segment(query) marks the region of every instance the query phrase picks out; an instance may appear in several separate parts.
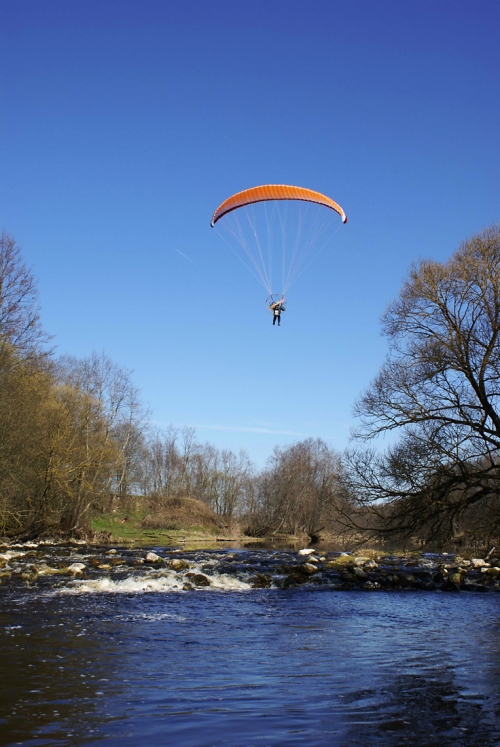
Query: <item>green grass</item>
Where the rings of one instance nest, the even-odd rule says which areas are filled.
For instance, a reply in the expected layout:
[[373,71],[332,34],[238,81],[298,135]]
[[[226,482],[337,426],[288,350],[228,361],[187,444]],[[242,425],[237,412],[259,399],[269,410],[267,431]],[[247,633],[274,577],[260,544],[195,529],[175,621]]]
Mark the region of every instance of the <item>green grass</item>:
[[[195,545],[197,541],[206,545],[207,541],[215,546],[215,536],[221,532],[215,528],[189,525],[183,526],[176,529],[159,529],[143,528],[141,524],[146,512],[131,512],[117,511],[112,514],[98,514],[93,517],[91,527],[96,532],[109,532],[112,536],[111,543],[122,544],[130,544],[144,546],[173,546],[186,543]],[[129,518],[124,522],[125,517]]]

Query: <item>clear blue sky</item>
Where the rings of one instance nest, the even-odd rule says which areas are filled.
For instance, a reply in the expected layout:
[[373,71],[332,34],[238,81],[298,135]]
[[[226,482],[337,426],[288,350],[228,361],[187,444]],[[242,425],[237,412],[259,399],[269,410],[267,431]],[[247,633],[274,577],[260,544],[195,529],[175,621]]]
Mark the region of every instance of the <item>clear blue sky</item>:
[[[421,257],[447,258],[467,236],[500,219],[500,3],[496,0],[323,0],[192,0],[188,3],[160,0],[0,0],[1,98],[0,224],[17,238],[38,280],[45,328],[54,334],[58,353],[84,356],[103,349],[118,364],[134,370],[134,378],[159,425],[197,425],[199,438],[224,447],[245,448],[260,465],[275,446],[307,436],[320,436],[338,450],[347,445],[354,401],[376,373],[387,351],[378,320],[388,302],[396,295],[411,262]],[[345,208],[350,222],[339,231],[334,251],[323,254],[293,288],[281,329],[273,329],[264,307],[265,293],[208,226],[215,207],[233,192],[264,183],[299,184],[329,194]]]

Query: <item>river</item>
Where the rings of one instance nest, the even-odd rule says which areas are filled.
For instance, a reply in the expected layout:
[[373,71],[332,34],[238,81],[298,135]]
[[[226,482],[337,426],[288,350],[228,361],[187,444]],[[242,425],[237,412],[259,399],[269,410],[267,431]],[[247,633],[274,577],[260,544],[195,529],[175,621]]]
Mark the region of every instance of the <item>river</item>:
[[[297,553],[264,551],[177,553],[174,557],[190,565],[182,573],[204,572],[212,585],[185,591],[171,570],[150,570],[137,551],[129,552],[129,565],[121,562],[127,553],[118,549],[115,557],[83,548],[78,552],[36,548],[9,559],[10,568],[20,563],[18,580],[11,578],[0,587],[0,745],[70,745],[206,747],[329,746],[491,747],[500,744],[500,594],[407,590],[338,590],[335,585],[306,583],[290,587],[252,588],[247,568],[279,570],[285,561],[292,562]],[[71,562],[94,563],[92,574],[41,574],[40,563],[50,569],[62,564]],[[30,581],[29,564],[39,563],[37,582]]]

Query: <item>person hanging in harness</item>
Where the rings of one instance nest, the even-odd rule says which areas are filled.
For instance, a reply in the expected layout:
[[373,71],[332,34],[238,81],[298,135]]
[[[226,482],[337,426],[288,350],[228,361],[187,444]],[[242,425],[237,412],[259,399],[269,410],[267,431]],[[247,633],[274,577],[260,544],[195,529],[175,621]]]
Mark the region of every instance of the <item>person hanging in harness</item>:
[[272,310],[273,314],[273,327],[277,320],[278,326],[280,326],[281,314],[283,312],[286,310],[282,299],[270,305],[270,309]]

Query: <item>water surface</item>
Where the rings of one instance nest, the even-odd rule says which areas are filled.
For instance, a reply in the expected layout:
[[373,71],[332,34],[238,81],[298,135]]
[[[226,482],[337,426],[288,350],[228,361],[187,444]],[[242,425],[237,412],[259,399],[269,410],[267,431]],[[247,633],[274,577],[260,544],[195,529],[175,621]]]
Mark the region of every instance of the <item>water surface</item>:
[[489,747],[500,744],[500,595],[411,591],[337,591],[319,586],[283,589],[209,588],[186,592],[163,587],[119,589],[110,577],[108,586],[85,587],[84,583],[41,589],[14,587],[0,588],[0,744],[5,745],[169,745],[177,747],[264,747],[268,745],[423,747]]

